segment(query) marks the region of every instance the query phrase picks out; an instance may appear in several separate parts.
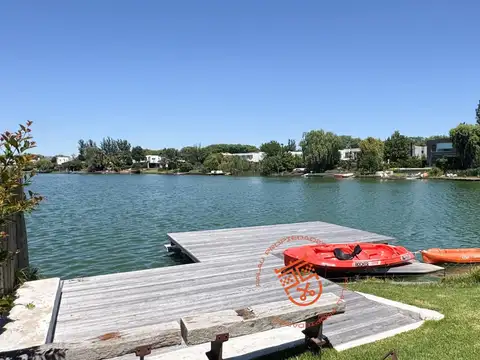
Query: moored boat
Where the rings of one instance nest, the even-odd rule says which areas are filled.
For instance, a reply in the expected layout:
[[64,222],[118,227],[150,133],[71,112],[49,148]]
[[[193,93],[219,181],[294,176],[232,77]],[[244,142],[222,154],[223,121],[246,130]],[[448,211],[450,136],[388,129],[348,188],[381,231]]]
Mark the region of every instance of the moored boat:
[[308,245],[294,248],[290,248],[284,251],[284,260],[286,267],[296,261],[302,260],[312,265],[317,272],[324,273],[330,272],[341,273],[356,273],[375,268],[393,267],[407,263],[414,259],[414,254],[403,247],[384,244],[362,243],[351,243],[347,244],[332,244]]
[[469,264],[472,263],[480,263],[480,248],[466,248],[450,249],[430,248],[432,249],[424,250],[420,251],[422,258],[424,262],[432,264],[453,263]]
[[339,174],[334,174],[333,176],[336,178],[341,179],[346,178],[350,178],[354,176],[354,173],[341,173]]

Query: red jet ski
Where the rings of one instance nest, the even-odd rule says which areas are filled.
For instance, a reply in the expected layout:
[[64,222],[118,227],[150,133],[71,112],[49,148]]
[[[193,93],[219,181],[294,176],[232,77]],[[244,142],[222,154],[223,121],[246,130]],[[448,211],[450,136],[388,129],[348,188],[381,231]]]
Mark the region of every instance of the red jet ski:
[[407,263],[415,258],[414,254],[403,247],[383,244],[364,243],[354,244],[348,244],[332,244],[308,245],[294,248],[290,248],[284,251],[284,262],[286,266],[301,259],[302,260],[312,265],[317,272],[354,273],[362,272],[376,268],[391,267],[401,265]]

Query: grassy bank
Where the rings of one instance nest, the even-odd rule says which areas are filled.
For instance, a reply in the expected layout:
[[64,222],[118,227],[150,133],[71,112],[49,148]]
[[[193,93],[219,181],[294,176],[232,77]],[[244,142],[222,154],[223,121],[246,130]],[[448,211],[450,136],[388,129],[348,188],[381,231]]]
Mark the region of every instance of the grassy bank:
[[[480,359],[480,294],[480,269],[476,269],[467,274],[447,277],[441,284],[422,284],[408,285],[378,280],[370,280],[349,285],[349,289],[372,294],[416,306],[438,311],[446,316],[442,321],[428,321],[418,329],[398,335],[394,337],[341,352],[329,348],[322,353],[322,360],[380,360],[390,351],[395,349],[399,360],[473,360]],[[285,359],[296,360],[316,360],[320,357],[307,353],[297,355],[293,349],[290,353],[265,358],[261,360]]]

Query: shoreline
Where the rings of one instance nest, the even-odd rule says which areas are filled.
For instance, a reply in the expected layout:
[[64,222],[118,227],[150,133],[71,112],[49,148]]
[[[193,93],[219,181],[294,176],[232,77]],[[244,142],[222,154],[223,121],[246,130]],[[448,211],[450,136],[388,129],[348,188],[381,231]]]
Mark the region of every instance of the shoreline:
[[[180,175],[185,176],[233,176],[254,177],[277,178],[286,178],[284,177],[295,178],[304,177],[311,178],[334,179],[333,173],[306,174],[292,173],[265,176],[264,175],[248,173],[244,174],[230,175],[222,174],[224,175],[194,172],[181,172],[175,173],[171,172],[143,171],[138,172],[132,171],[108,172],[89,172],[83,171],[73,172],[53,171],[51,172],[38,172],[38,174],[52,174],[75,175],[159,175],[176,176]],[[351,178],[341,179],[337,180],[365,179],[384,180],[392,181],[407,180],[407,176],[392,176],[387,178],[383,178],[373,174],[367,175],[369,174],[363,175],[357,174]],[[452,177],[440,176],[432,177],[414,179],[417,180],[431,180],[454,181],[480,182],[480,177]]]

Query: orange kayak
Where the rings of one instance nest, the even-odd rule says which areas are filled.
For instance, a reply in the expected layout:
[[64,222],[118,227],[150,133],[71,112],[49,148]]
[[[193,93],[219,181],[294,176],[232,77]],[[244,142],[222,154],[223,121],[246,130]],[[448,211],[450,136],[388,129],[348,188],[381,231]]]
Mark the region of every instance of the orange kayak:
[[424,250],[420,251],[424,262],[432,264],[445,263],[462,263],[466,264],[471,263],[480,263],[480,248],[449,249],[431,248],[433,249]]

